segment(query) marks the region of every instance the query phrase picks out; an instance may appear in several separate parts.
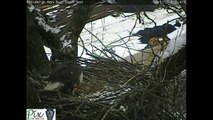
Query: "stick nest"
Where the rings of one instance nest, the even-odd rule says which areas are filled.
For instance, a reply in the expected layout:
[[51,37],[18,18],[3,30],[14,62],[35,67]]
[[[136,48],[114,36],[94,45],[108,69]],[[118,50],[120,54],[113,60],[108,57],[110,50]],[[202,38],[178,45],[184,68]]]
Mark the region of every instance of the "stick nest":
[[186,119],[186,70],[184,70],[176,76],[174,76],[170,79],[164,79],[157,77],[157,70],[150,67],[144,67],[140,65],[135,65],[124,62],[119,62],[114,60],[104,59],[100,58],[100,59],[91,60],[90,59],[80,61],[87,66],[84,69],[84,83],[79,86],[76,86],[74,90],[72,95],[64,95],[63,97],[59,97],[57,91],[48,92],[42,90],[47,83],[44,77],[31,73],[27,78],[32,83],[32,87],[36,94],[36,96],[39,101],[38,107],[43,108],[56,108],[56,114],[58,120],[102,120],[153,120],[164,119],[175,120]]

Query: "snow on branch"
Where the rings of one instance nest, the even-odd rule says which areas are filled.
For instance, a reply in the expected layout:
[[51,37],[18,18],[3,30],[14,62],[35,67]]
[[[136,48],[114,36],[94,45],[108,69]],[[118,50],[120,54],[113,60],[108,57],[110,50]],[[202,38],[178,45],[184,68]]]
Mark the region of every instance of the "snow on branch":
[[182,34],[181,36],[177,36],[177,37],[171,40],[170,41],[167,47],[163,53],[163,59],[165,59],[171,56],[177,54],[175,53],[179,53],[177,52],[186,45],[186,33]]
[[33,10],[35,10],[35,8],[32,4],[28,4],[28,8],[31,13]]
[[40,17],[37,17],[34,19],[38,20],[38,24],[43,27],[43,28],[46,32],[50,31],[51,33],[56,34],[60,32],[61,30],[57,28],[54,28],[50,26],[47,24],[46,23],[44,19]]

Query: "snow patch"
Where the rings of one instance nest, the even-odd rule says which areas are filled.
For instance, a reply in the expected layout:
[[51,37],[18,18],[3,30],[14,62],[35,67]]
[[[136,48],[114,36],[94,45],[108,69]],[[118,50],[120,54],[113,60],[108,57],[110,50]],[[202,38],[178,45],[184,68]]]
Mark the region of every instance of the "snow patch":
[[[72,49],[71,40],[70,38],[69,40],[65,40],[61,43],[63,43],[62,49],[64,49],[66,47],[71,47]],[[62,37],[63,37],[63,36],[62,35]]]
[[54,28],[50,26],[47,24],[46,23],[44,19],[40,17],[38,17],[34,18],[38,20],[38,24],[44,28],[44,30],[48,31],[46,32],[50,31],[52,33],[56,34],[60,32],[61,30],[57,28]]
[[59,5],[55,5],[51,7],[49,7],[43,10],[44,11],[58,7],[59,7]]
[[174,38],[171,40],[170,41],[164,53],[163,54],[163,59],[169,58],[168,57],[173,55],[177,53],[180,49],[186,45],[186,33],[185,33],[183,34],[182,35],[177,37],[178,38]]
[[52,54],[51,49],[45,46],[43,46],[46,54],[49,60],[50,60]]
[[60,36],[60,41],[64,41],[66,36],[65,33],[61,38]]
[[[86,24],[84,29],[83,30],[80,35],[82,39],[84,42],[85,48],[86,48],[91,52],[102,57],[106,57],[105,55],[95,48],[93,47],[95,46],[100,49],[111,49],[119,56],[123,58],[128,56],[131,54],[129,53],[134,54],[145,48],[146,44],[141,44],[139,40],[137,40],[141,37],[135,36],[131,36],[129,37],[130,33],[129,33],[132,29],[135,23],[136,17],[133,13],[124,13],[124,14],[118,17],[107,16],[107,17],[100,19],[94,21]],[[157,9],[153,12],[146,12],[146,14],[156,22],[158,26],[160,26],[166,23],[166,22],[179,17],[178,15],[174,13],[168,14],[166,10],[164,9]],[[144,25],[143,25],[138,22],[137,22],[135,27],[133,30],[132,34],[138,32],[136,31],[142,30],[145,28],[154,27],[154,23],[153,23],[142,14],[144,12],[141,12],[142,19],[143,17],[144,19]],[[80,56],[83,52],[82,43],[79,43],[79,48],[78,46],[79,51],[78,55]],[[175,31],[169,35],[169,38],[172,39],[176,36],[177,36],[177,31]],[[87,55],[85,51],[81,57],[86,58],[92,58],[88,55]],[[97,36],[96,37],[90,34],[90,32]],[[108,57],[112,54],[107,53]],[[128,46],[129,50],[125,48],[127,48]],[[124,17],[124,16],[128,16],[129,17]],[[115,58],[118,59],[118,57]]]
[[35,10],[35,7],[31,4],[33,3],[28,3],[28,8],[31,13],[33,10]]

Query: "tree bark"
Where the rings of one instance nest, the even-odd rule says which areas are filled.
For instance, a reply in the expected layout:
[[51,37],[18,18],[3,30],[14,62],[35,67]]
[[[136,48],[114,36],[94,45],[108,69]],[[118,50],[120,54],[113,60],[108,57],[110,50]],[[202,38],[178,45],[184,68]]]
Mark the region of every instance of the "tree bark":
[[[67,18],[69,22],[66,25],[59,34],[54,34],[50,32],[46,32],[43,28],[38,25],[39,30],[39,34],[40,34],[45,44],[50,47],[50,48],[52,52],[51,60],[54,65],[54,63],[55,60],[59,60],[61,62],[76,62],[78,54],[78,39],[85,25],[89,19],[90,17],[91,12],[93,8],[93,3],[91,3],[87,1],[88,2],[83,2],[83,4],[78,4],[74,10],[71,17]],[[71,40],[71,48],[68,46],[63,46],[63,42],[67,41],[65,40]],[[65,39],[62,41],[61,42],[60,38],[65,35]]]
[[86,4],[81,4],[83,5],[79,5],[75,8],[71,18],[70,18],[69,22],[66,26],[64,32],[60,33],[60,37],[61,36],[66,32],[70,32],[70,35],[68,36],[67,37],[71,39],[71,47],[72,45],[71,51],[68,52],[67,55],[70,56],[70,60],[72,61],[76,61],[77,60],[78,52],[78,39],[84,27],[88,20],[89,20],[92,9],[93,8],[92,5]]
[[35,70],[43,74],[48,74],[49,71],[48,66],[49,68],[48,64],[49,62],[43,47],[43,44],[40,36],[38,32],[38,29],[35,24],[33,20],[33,18],[27,7],[27,66],[28,70],[30,70],[37,69]]
[[[49,62],[43,47],[43,43],[39,34],[38,29],[35,23],[34,22],[32,14],[30,13],[28,7],[27,9],[27,74],[28,77],[32,75],[29,75],[29,73],[37,73],[45,75],[49,74]],[[30,79],[27,78],[27,108],[34,108],[38,106],[39,105],[39,101],[35,91],[34,88],[34,86],[30,80]]]

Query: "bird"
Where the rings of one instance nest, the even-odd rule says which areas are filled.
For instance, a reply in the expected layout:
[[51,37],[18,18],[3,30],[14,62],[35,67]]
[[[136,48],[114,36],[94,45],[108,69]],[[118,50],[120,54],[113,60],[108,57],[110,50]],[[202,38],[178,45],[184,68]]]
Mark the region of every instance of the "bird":
[[58,65],[55,69],[49,76],[49,81],[44,90],[51,91],[55,91],[53,90],[60,91],[61,93],[70,94],[71,92],[71,95],[74,88],[75,84],[81,84],[83,81],[83,71],[82,67],[78,64],[74,63],[70,63],[68,64],[64,64]]
[[160,44],[157,38],[155,37],[153,37],[148,40],[150,41],[148,41],[150,46],[153,47],[158,46]]
[[166,24],[164,24],[160,26],[156,26],[152,28],[145,28],[144,30],[140,30],[136,33],[132,35],[135,36],[142,36],[138,39],[140,40],[142,44],[147,44],[151,38],[155,37],[158,38],[168,38],[167,35],[167,34],[171,33],[177,29],[176,27],[170,24],[164,23]]
[[123,58],[127,61],[127,62],[135,64],[135,63],[139,64],[137,63],[144,65],[144,66],[148,66],[152,64],[154,60],[156,55],[165,49],[166,49],[166,47],[168,43],[166,40],[163,40],[159,41],[158,38],[154,37],[152,37],[149,41],[149,46],[145,47],[144,49],[139,52],[133,54],[129,56]]

